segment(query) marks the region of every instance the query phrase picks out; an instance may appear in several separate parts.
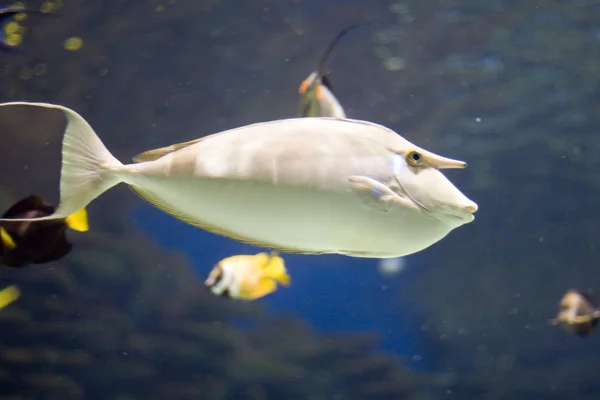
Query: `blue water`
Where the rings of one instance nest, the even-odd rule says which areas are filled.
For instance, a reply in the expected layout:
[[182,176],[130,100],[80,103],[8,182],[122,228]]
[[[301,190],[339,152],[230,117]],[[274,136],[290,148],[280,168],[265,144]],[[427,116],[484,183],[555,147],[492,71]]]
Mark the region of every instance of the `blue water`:
[[[274,293],[257,301],[265,304],[275,314],[290,314],[300,316],[308,321],[312,328],[320,332],[354,332],[377,331],[381,336],[381,349],[403,356],[416,370],[429,369],[427,357],[412,362],[412,358],[426,350],[419,326],[415,326],[409,322],[409,304],[401,305],[395,295],[423,267],[412,258],[406,272],[390,277],[381,276],[377,268],[377,260],[331,255],[314,256],[284,254],[286,265],[292,278],[292,285],[287,288],[283,287]],[[196,228],[179,221],[147,205],[142,205],[134,213],[134,222],[163,246],[181,250],[189,257],[196,269],[200,280],[204,280],[215,264],[223,258],[238,254],[255,254],[266,249],[240,243]]]

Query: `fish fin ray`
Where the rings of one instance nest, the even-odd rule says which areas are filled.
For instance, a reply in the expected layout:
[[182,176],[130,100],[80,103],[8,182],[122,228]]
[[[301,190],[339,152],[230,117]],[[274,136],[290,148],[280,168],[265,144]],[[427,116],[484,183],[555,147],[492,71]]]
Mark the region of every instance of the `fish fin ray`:
[[27,106],[61,110],[67,119],[62,145],[62,162],[60,184],[60,201],[58,207],[54,213],[46,217],[28,218],[0,219],[0,222],[62,219],[80,210],[104,192],[123,180],[114,173],[123,168],[123,164],[118,161],[108,150],[86,120],[76,112],[66,107],[48,103],[11,102],[0,104],[0,107],[11,106]]
[[133,158],[133,162],[137,163],[153,161],[173,152],[197,143],[205,139],[204,138],[200,138],[191,141],[179,143],[164,147],[150,150],[139,154]]
[[329,252],[306,251],[288,247],[279,246],[271,243],[256,241],[233,233],[201,221],[198,221],[174,209],[163,201],[156,195],[150,191],[136,186],[129,186],[140,197],[155,207],[177,219],[195,227],[205,230],[214,234],[222,236],[242,243],[259,247],[271,249],[286,253],[314,255],[321,254],[329,254]]

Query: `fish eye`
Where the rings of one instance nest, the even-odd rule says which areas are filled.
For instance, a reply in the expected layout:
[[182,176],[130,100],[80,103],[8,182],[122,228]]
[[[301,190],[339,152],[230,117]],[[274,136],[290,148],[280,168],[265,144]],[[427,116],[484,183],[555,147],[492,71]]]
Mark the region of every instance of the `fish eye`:
[[414,166],[421,165],[423,161],[422,160],[422,156],[419,152],[415,151],[412,151],[408,153],[406,157],[407,161],[409,164]]

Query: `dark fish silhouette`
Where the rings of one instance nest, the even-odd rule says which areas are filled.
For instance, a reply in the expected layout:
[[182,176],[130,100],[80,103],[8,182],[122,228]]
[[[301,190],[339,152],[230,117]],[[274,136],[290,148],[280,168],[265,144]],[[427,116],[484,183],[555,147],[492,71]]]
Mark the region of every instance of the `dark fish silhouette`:
[[343,36],[352,30],[367,23],[351,25],[340,31],[337,35],[328,45],[325,51],[320,58],[316,68],[299,86],[300,101],[299,108],[299,115],[302,117],[317,117],[321,116],[342,118],[346,117],[345,111],[334,94],[329,80],[325,74],[325,63],[336,45]]
[[31,13],[47,15],[48,14],[38,10],[19,7],[7,7],[5,8],[0,8],[0,51],[9,52],[16,52],[21,50],[19,45],[12,45],[6,41],[5,33],[5,25],[6,21],[17,14],[22,13]]
[[[79,231],[88,231],[87,213],[85,208],[64,219],[37,221],[3,222],[0,227],[0,264],[10,267],[22,267],[29,264],[41,264],[55,261],[67,255],[71,251],[72,245],[66,240],[66,227]],[[50,215],[55,211],[55,207],[45,204],[42,198],[34,195],[25,198],[15,204],[3,214],[2,218],[36,218]]]
[[559,304],[560,309],[557,317],[549,322],[553,325],[562,325],[568,331],[579,336],[587,336],[596,330],[600,316],[600,311],[595,302],[590,295],[572,289],[566,292]]

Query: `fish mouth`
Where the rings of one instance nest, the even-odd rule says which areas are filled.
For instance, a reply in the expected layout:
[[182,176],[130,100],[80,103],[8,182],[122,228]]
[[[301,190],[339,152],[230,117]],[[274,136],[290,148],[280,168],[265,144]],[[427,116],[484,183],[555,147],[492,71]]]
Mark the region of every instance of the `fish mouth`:
[[212,287],[216,284],[216,280],[212,277],[208,277],[204,282],[204,287],[208,289],[212,289]]
[[478,211],[478,205],[474,202],[465,197],[463,204],[450,203],[437,205],[433,210],[429,208],[415,198],[404,188],[400,182],[396,179],[397,182],[402,192],[401,194],[412,201],[422,212],[433,218],[441,221],[445,220],[460,221],[464,223],[472,222],[475,218],[474,214]]

